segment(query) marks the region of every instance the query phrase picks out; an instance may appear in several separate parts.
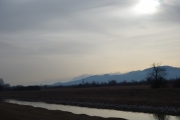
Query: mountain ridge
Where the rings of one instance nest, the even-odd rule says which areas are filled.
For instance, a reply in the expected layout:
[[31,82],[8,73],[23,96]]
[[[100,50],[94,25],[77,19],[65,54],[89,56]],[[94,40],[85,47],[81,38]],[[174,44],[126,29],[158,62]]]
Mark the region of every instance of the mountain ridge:
[[[91,75],[87,77],[80,79],[76,79],[78,80],[72,79],[71,81],[62,83],[60,82],[59,82],[52,84],[52,86],[65,85],[73,85],[82,83],[83,80],[85,84],[86,82],[91,83],[93,82],[93,81],[101,83],[103,82],[107,82],[111,80],[116,80],[117,82],[128,81],[128,82],[134,80],[136,81],[145,80],[146,77],[148,72],[153,68],[151,67],[152,68],[147,68],[143,70],[140,70],[132,71],[122,74],[114,74],[116,75],[111,74],[95,75]],[[166,65],[167,66],[160,66],[161,68],[165,68],[167,72],[168,73],[166,78],[169,79],[173,78],[180,77],[180,67],[174,67]],[[84,74],[87,75],[89,74]],[[76,78],[78,78],[77,76]]]

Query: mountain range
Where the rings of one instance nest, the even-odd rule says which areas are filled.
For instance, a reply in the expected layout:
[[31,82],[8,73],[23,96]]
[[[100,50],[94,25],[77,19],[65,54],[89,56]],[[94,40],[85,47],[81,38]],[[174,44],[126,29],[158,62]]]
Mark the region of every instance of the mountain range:
[[[118,82],[126,81],[128,82],[134,80],[136,81],[145,80],[147,76],[148,72],[152,70],[152,68],[148,68],[143,70],[132,71],[127,73],[121,74],[122,73],[118,74],[111,74],[95,75],[89,75],[87,74],[80,76],[77,77],[72,79],[71,81],[62,83],[60,82],[59,82],[52,84],[52,86],[67,85],[76,85],[82,83],[83,80],[85,84],[86,82],[91,83],[94,82],[92,81],[100,83],[104,82],[108,82],[110,80],[116,80]],[[162,68],[166,69],[167,74],[166,78],[168,79],[180,77],[180,68],[176,67],[168,66],[159,66]]]

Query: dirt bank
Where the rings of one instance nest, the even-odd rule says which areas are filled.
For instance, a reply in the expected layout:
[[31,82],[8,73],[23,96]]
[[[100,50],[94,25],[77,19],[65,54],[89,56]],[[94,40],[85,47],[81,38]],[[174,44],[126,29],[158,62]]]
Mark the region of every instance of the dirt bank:
[[65,112],[57,110],[49,110],[41,108],[36,108],[31,106],[19,105],[7,103],[2,103],[1,101],[0,106],[0,111],[1,115],[0,116],[0,120],[124,120],[126,119],[116,118],[109,118],[93,117],[86,115],[82,115],[84,114],[79,115],[67,112]]

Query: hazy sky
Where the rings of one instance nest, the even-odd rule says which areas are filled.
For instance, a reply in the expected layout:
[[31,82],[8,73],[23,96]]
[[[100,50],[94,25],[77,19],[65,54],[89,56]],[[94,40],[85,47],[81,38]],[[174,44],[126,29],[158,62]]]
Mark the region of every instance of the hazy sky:
[[0,78],[3,78],[5,82],[14,85],[20,84],[25,85],[36,84],[53,83],[57,81],[62,82],[69,80],[74,77],[84,74],[98,74],[118,72],[118,71],[122,73],[134,70],[141,70],[148,67],[155,62],[163,62],[163,65],[168,65],[178,67],[180,67],[180,6],[180,0],[97,0],[0,0]]

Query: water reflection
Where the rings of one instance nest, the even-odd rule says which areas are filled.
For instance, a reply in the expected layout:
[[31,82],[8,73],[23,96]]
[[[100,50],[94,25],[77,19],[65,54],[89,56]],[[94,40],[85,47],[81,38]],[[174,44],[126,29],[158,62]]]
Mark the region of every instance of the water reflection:
[[180,120],[180,116],[177,116],[176,119],[179,120]]
[[154,119],[157,120],[169,120],[171,118],[167,115],[161,114],[153,114]]

